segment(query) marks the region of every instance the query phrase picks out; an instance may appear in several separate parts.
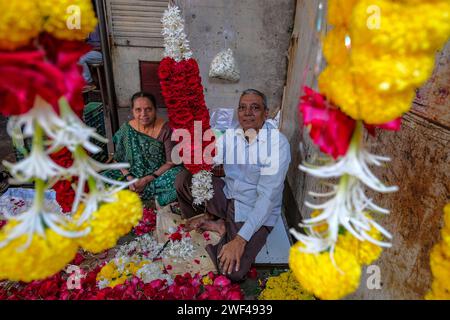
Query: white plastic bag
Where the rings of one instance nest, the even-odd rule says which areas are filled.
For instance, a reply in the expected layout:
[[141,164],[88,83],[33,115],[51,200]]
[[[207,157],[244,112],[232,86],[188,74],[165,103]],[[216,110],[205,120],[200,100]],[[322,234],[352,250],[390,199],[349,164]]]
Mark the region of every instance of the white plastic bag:
[[233,52],[230,48],[226,50],[222,51],[215,56],[211,64],[209,73],[209,77],[216,78],[233,82],[238,82],[240,79],[240,72],[233,54]]

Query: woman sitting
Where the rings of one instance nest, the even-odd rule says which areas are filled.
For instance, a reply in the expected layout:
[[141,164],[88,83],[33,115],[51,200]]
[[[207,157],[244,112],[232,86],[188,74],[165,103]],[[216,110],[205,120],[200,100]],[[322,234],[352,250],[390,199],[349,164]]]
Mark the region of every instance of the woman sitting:
[[130,186],[130,190],[137,192],[144,201],[155,198],[162,207],[176,200],[177,196],[174,186],[175,178],[182,168],[181,166],[175,166],[171,161],[171,154],[174,144],[171,140],[171,130],[167,122],[157,117],[156,106],[156,102],[154,96],[150,94],[142,92],[135,93],[131,100],[131,107],[133,119],[127,123],[123,124],[113,137],[113,141],[115,145],[114,161],[119,162],[126,162],[130,164],[129,169],[114,170],[110,170],[104,173],[108,177],[118,180],[128,180],[139,179],[135,183]]

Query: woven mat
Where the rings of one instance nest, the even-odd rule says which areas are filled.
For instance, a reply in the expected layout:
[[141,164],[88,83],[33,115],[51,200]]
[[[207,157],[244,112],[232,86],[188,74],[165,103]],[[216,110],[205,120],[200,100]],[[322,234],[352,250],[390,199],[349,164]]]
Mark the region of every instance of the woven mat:
[[[182,275],[187,272],[193,274],[199,273],[204,275],[211,271],[216,273],[216,269],[208,254],[205,249],[206,244],[215,244],[219,242],[220,238],[218,234],[214,233],[209,233],[209,240],[206,240],[204,236],[196,231],[190,232],[195,250],[192,258],[185,260],[178,258],[164,258],[163,262],[166,267],[169,265],[173,268],[167,271],[173,276],[178,275]],[[185,224],[185,220],[182,219],[180,215],[172,213],[170,206],[162,207],[157,206],[157,222],[155,235],[158,242],[161,243],[165,243],[168,239],[168,230],[172,227],[176,228],[179,224]]]

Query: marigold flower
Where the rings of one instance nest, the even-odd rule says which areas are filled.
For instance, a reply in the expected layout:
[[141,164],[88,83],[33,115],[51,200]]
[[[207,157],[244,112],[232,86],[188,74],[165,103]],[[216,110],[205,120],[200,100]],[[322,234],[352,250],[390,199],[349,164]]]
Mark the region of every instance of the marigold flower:
[[41,0],[37,2],[43,19],[43,29],[57,38],[67,40],[84,40],[95,28],[97,24],[97,20],[90,0]]
[[[21,281],[28,282],[43,279],[53,275],[62,269],[73,260],[78,250],[78,246],[74,240],[62,236],[51,229],[47,228],[44,235],[38,234],[34,234],[28,247],[25,248],[28,238],[28,234],[23,235],[10,241],[7,245],[0,249],[0,279],[7,279],[13,281]],[[4,228],[0,232],[0,242],[4,240],[17,223],[11,219]]]
[[[136,226],[142,217],[143,211],[142,204],[138,195],[130,191],[124,190],[114,195],[117,201],[110,203],[103,203],[98,210],[92,214],[92,219],[82,224],[81,228],[83,229],[88,226],[93,230],[85,237],[78,239],[79,244],[86,250],[94,253],[98,253],[115,246],[118,239],[131,231],[134,226]],[[79,211],[78,215],[83,211]]]
[[33,38],[37,37],[41,30],[41,23],[40,14],[37,8],[37,1],[0,1],[0,50],[14,50],[22,46],[29,44]]
[[314,298],[311,293],[307,292],[298,282],[295,278],[291,270],[274,277],[270,277],[267,281],[264,289],[258,298],[258,300],[313,300]]
[[[356,238],[349,232],[345,232],[344,234],[338,236],[338,240],[336,244],[336,248],[341,248],[347,251],[355,256],[359,264],[364,265],[368,265],[378,259],[382,252],[382,248],[368,241],[361,241]],[[376,240],[382,240],[382,236],[380,232],[376,229],[372,227],[368,235],[372,238]]]
[[290,250],[289,265],[300,284],[307,290],[311,292],[319,298],[328,300],[339,299],[355,291],[358,287],[361,274],[361,268],[355,256],[348,252],[340,248],[336,247],[333,257],[335,261],[335,265],[331,258],[330,253],[326,251],[319,254],[314,254],[306,253],[301,251],[302,243],[298,241]]

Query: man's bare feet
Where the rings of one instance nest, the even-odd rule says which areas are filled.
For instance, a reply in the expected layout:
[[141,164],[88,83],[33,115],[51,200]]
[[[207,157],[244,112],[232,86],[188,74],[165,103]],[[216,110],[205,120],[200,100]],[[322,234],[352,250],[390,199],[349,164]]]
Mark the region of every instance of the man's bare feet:
[[198,216],[196,216],[187,220],[185,226],[186,231],[190,232],[191,231],[199,228],[201,224],[207,221],[214,219],[214,216],[208,213],[207,214],[203,214]]
[[200,230],[204,232],[205,231],[209,231],[218,233],[221,238],[225,233],[226,231],[225,223],[223,219],[218,219],[220,220],[205,220],[199,227]]

